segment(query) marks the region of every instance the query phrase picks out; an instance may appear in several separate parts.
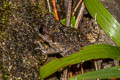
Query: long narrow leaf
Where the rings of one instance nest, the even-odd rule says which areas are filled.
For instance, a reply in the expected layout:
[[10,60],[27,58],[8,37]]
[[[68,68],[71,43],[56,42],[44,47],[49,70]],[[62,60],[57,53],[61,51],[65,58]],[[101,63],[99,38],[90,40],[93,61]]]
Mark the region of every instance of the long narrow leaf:
[[86,6],[88,10],[92,17],[95,17],[95,14],[97,14],[96,18],[97,22],[100,26],[112,40],[119,46],[120,46],[120,25],[114,17],[108,12],[98,0],[84,0]]
[[114,67],[100,70],[86,73],[72,77],[70,80],[77,80],[90,79],[94,79],[98,78],[103,79],[118,78],[120,78],[120,66],[116,66],[118,67]]
[[87,46],[82,48],[81,51],[76,53],[69,56],[58,59],[53,60],[50,62],[44,65],[40,68],[40,78],[45,78],[49,76],[58,70],[63,67],[65,67],[69,65],[80,63],[80,62],[89,60],[93,59],[104,58],[110,58],[120,60],[120,48],[109,45],[105,45],[104,43],[104,45],[100,44],[101,45],[93,45]]

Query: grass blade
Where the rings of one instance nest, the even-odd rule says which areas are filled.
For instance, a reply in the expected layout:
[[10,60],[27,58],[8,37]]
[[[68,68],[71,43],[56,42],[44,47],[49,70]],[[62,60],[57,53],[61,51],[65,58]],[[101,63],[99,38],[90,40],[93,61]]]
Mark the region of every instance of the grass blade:
[[90,79],[97,79],[95,78],[105,79],[118,78],[120,78],[120,66],[115,66],[117,67],[108,68],[96,71],[84,73],[85,74],[78,75],[71,78],[69,79],[72,80],[77,80]]

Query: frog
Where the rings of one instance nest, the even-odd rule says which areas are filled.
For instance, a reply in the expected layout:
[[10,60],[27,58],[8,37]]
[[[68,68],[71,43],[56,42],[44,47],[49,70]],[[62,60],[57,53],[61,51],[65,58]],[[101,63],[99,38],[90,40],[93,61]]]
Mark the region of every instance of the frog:
[[84,34],[78,30],[70,27],[66,27],[66,26],[61,24],[60,22],[56,20],[52,14],[47,14],[46,16],[42,17],[40,22],[39,27],[35,28],[36,31],[38,35],[49,47],[47,47],[47,48],[43,46],[43,44],[39,41],[37,41],[35,42],[39,44],[39,48],[42,52],[43,55],[45,55],[60,54],[62,56],[67,56],[79,51],[80,51],[83,46],[88,45],[88,40]]

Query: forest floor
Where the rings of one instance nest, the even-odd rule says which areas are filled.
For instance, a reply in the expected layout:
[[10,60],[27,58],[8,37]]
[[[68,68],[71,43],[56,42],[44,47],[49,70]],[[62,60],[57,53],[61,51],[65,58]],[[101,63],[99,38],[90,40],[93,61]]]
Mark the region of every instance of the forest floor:
[[[39,29],[41,18],[45,16],[45,14],[49,13],[47,7],[47,3],[46,5],[45,0],[24,0],[26,1],[20,0],[9,0],[11,1],[5,0],[1,0],[3,1],[0,1],[0,47],[0,80],[38,80],[39,74],[39,67],[46,63],[50,60],[56,57],[57,56],[52,56],[48,57],[48,61],[44,60],[45,57],[42,55],[42,51],[35,49],[39,47],[38,46],[35,42],[39,40],[42,44],[44,43],[39,36],[35,29]],[[86,8],[85,7],[82,17],[81,21],[78,27],[78,31],[83,34],[83,36],[81,36],[86,38],[87,44],[101,44],[105,43],[106,44],[115,45],[115,44],[104,32],[98,25],[93,24],[97,22],[91,17]],[[115,60],[109,59],[104,59],[106,60],[99,59],[101,60],[94,60],[85,62],[81,64],[77,64],[72,66],[67,67],[64,69],[62,69],[54,74],[45,80],[54,80],[58,79],[65,78],[66,73],[66,69],[67,71],[68,76],[71,71],[73,75],[80,74],[85,72],[92,71],[97,69],[101,69],[114,66],[119,65],[119,62]],[[120,22],[120,4],[119,6],[120,2],[119,0],[100,0],[104,5],[119,22]],[[58,13],[59,19],[61,20],[65,18],[66,10],[65,12],[65,7],[63,7],[64,0],[59,0],[56,2]],[[48,25],[46,26],[54,26],[54,25],[59,26],[60,20],[58,24],[59,25],[56,24],[58,21],[54,21]],[[79,0],[73,1],[73,5],[72,9],[74,9],[78,1]],[[77,15],[79,11],[77,11],[75,15],[76,16]],[[51,20],[55,20],[52,17]],[[42,22],[46,25],[46,22]],[[80,8],[81,7],[77,8],[80,9]],[[114,5],[114,10],[113,8]]]

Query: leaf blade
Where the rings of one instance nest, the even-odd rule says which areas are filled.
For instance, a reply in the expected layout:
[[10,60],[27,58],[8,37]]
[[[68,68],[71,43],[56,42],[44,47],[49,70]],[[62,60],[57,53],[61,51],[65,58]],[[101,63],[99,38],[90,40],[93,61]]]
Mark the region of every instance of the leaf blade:
[[115,66],[117,67],[108,68],[96,71],[84,73],[85,74],[78,75],[71,78],[68,80],[73,80],[78,79],[76,80],[90,79],[94,79],[98,78],[103,79],[118,78],[120,78],[120,66]]

